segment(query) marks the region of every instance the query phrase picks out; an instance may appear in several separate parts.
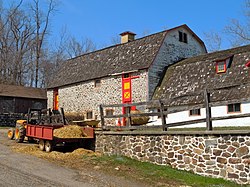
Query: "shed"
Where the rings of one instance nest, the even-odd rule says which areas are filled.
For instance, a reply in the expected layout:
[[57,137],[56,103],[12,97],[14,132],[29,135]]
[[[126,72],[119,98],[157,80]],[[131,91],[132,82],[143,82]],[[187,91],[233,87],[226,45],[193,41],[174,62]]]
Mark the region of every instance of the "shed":
[[47,96],[46,91],[45,89],[28,87],[21,86],[11,85],[0,84],[0,113],[27,113],[29,108],[47,108]]

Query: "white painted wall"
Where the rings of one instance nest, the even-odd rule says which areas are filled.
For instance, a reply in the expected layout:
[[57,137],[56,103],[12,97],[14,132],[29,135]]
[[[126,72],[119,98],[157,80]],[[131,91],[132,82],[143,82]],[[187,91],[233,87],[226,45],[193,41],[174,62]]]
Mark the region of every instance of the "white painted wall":
[[[194,120],[204,118],[206,117],[206,113],[205,108],[201,108],[201,115],[199,116],[189,116],[189,111],[185,111],[173,113],[168,115],[166,119],[166,123],[172,123],[186,121]],[[236,115],[241,114],[250,113],[250,102],[246,102],[241,104],[241,113],[237,113],[231,114],[233,113],[228,114],[227,111],[227,106],[222,106],[212,107],[211,109],[211,113],[212,117],[226,116],[231,115]],[[250,117],[246,117],[248,118],[243,118],[231,119],[223,120],[213,121],[213,127],[237,126],[250,126]],[[176,127],[177,128],[181,128],[202,127],[206,127],[206,123],[196,123],[198,124],[194,124]],[[147,124],[149,125],[160,125],[161,123],[161,119],[155,116],[156,117],[152,117],[150,123]]]
[[[201,45],[193,35],[193,34],[183,27],[180,27],[180,28],[169,31],[168,31],[163,43],[153,63],[149,69],[149,83],[148,81],[149,87],[149,97],[148,99],[150,100],[156,87],[159,82],[161,77],[161,73],[162,73],[165,67],[178,61],[184,58],[195,56],[206,53],[206,50],[203,45]],[[184,43],[179,41],[179,31],[186,33],[188,38],[188,43]]]

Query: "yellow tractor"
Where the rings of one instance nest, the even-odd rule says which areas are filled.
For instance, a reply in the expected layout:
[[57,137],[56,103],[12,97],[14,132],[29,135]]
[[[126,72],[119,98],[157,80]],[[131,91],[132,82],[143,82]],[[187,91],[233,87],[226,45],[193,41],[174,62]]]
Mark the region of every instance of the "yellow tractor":
[[15,137],[16,142],[20,143],[24,141],[25,136],[26,132],[26,128],[27,120],[17,120],[16,123],[16,127],[14,128],[9,129],[8,132],[8,138],[10,139],[14,139]]

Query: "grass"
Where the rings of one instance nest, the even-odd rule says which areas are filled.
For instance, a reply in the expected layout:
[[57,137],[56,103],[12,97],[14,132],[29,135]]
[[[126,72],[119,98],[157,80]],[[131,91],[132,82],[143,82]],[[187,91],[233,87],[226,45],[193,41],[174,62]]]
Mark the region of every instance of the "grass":
[[112,165],[113,171],[115,167],[116,168],[121,168],[117,171],[117,175],[120,175],[144,180],[148,184],[155,186],[163,186],[168,185],[177,186],[186,185],[194,187],[229,187],[248,186],[246,185],[239,185],[235,183],[222,179],[206,177],[194,174],[190,172],[178,170],[172,168],[168,166],[161,166],[145,162],[137,161],[126,157],[116,156],[103,156],[101,157],[91,157],[86,159],[105,167],[108,171]]

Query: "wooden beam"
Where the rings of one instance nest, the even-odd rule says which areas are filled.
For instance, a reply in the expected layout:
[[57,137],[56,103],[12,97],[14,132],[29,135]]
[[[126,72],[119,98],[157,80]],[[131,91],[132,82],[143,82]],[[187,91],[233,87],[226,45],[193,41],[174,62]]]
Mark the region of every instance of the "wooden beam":
[[132,123],[131,116],[130,111],[131,113],[131,107],[126,107],[126,113],[128,117],[125,119],[127,119],[126,122],[126,126],[129,127],[130,127]]
[[115,115],[105,116],[102,117],[106,118],[113,118],[126,117],[130,117],[128,116],[132,117],[136,117],[147,116],[158,116],[161,114],[158,112],[156,113],[145,113],[131,114],[130,115],[126,114]]
[[160,113],[162,122],[162,127],[163,131],[166,131],[167,130],[166,121],[166,115],[164,113],[165,108],[163,102],[162,104],[161,100],[159,100],[160,109]]
[[206,118],[201,118],[203,119],[192,120],[188,121],[178,122],[167,124],[167,127],[172,127],[181,126],[193,124],[198,123],[206,122]]
[[211,131],[212,129],[211,113],[211,107],[209,107],[210,99],[210,92],[209,94],[205,88],[204,93],[204,98],[206,113],[206,124],[207,130]]
[[238,114],[226,116],[217,117],[213,117],[210,119],[214,121],[215,120],[219,120],[234,119],[239,118],[250,117],[250,113],[245,113],[247,114]]
[[101,105],[99,106],[100,112],[101,121],[102,129],[103,129],[105,125],[104,117],[103,106]]

